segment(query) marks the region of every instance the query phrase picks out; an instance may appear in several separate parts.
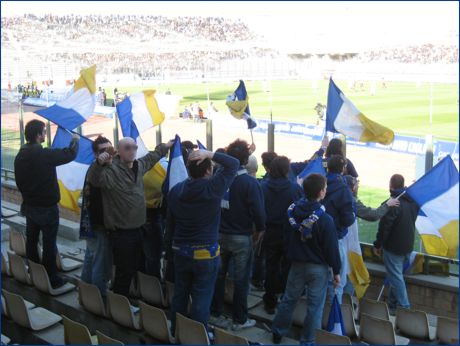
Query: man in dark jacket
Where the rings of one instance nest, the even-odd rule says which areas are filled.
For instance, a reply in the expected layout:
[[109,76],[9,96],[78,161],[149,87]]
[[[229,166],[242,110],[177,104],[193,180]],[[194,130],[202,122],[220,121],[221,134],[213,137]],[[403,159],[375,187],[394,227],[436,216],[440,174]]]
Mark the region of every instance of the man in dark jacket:
[[256,232],[259,236],[265,228],[265,213],[262,189],[256,179],[248,174],[244,167],[248,162],[250,153],[248,143],[243,140],[236,140],[227,147],[226,154],[239,160],[240,167],[221,204],[222,210],[220,228],[221,266],[216,283],[212,309],[213,321],[216,325],[221,325],[224,305],[225,282],[230,262],[233,261],[233,281],[234,289],[232,309],[233,331],[255,326],[255,320],[248,319],[247,298],[249,291],[250,272],[252,267],[253,251],[252,237],[254,224]]
[[26,218],[26,250],[27,258],[33,262],[40,263],[37,246],[41,230],[43,241],[43,258],[42,262],[48,273],[52,287],[56,288],[61,286],[66,282],[58,276],[56,264],[56,239],[59,226],[59,211],[57,203],[60,199],[60,195],[56,171],[56,167],[73,161],[77,156],[80,138],[77,133],[73,135],[69,147],[62,149],[43,148],[41,144],[45,141],[46,135],[45,123],[38,120],[32,120],[26,124],[25,130],[26,144],[22,146],[15,159],[14,165],[15,169],[15,178],[17,186],[22,195],[23,201],[21,210]]
[[[336,228],[339,241],[339,247],[342,265],[340,274],[341,276],[341,282],[336,291],[339,304],[342,300],[343,288],[347,281],[348,262],[343,239],[347,234],[349,225],[350,226],[355,222],[355,209],[354,200],[351,192],[346,183],[342,174],[346,165],[346,161],[341,155],[333,155],[328,159],[327,188],[327,192],[323,202],[327,213],[333,218]],[[334,291],[331,283],[328,288],[328,300],[332,301]]]
[[[171,333],[175,332],[176,313],[186,314],[190,294],[192,299],[191,312],[191,318],[207,326],[216,278],[219,270],[220,248],[218,242],[218,233],[221,217],[221,200],[235,177],[239,164],[238,160],[227,155],[203,150],[193,151],[189,156],[187,165],[190,178],[174,186],[168,194],[167,233],[173,233],[173,242],[175,274],[175,285],[171,311]],[[220,164],[222,167],[214,176],[211,160]]]
[[413,246],[415,233],[415,221],[419,211],[419,207],[410,197],[405,194],[404,179],[402,175],[396,174],[391,177],[389,186],[391,195],[394,198],[399,197],[400,204],[399,208],[392,208],[381,218],[376,239],[374,243],[374,251],[377,255],[381,255],[383,247],[383,257],[388,279],[390,283],[390,291],[389,306],[393,311],[398,306],[410,309],[410,305],[403,276],[403,265],[413,250]]
[[326,179],[318,174],[311,174],[302,182],[306,198],[302,198],[289,207],[288,212],[290,228],[288,255],[292,262],[285,291],[272,324],[273,340],[276,344],[280,343],[282,337],[288,333],[292,320],[292,316],[296,305],[306,287],[307,297],[307,309],[302,332],[300,339],[300,344],[313,344],[315,337],[315,330],[321,328],[322,313],[325,301],[328,281],[330,276],[329,267],[331,267],[334,275],[334,287],[340,283],[340,273],[341,264],[336,230],[333,220],[320,203],[326,193]]
[[303,196],[302,188],[297,184],[292,183],[288,178],[288,174],[290,167],[290,163],[288,158],[284,156],[277,156],[271,163],[268,177],[261,184],[265,200],[265,209],[267,217],[265,233],[263,243],[266,259],[265,293],[263,297],[265,310],[270,314],[274,314],[274,310],[278,300],[277,295],[284,291],[289,270],[289,262],[286,256],[286,233],[289,227],[286,211],[291,204]]

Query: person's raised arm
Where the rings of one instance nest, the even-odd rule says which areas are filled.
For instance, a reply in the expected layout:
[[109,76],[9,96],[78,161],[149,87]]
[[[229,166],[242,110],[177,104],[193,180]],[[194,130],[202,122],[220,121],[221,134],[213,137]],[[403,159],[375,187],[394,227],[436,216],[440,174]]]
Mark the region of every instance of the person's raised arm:
[[158,145],[155,149],[155,151],[150,152],[141,158],[138,159],[141,169],[141,174],[143,175],[147,173],[162,157],[166,156],[167,153],[174,143],[174,141],[170,141],[167,143],[162,143]]
[[74,160],[77,156],[79,145],[80,136],[77,134],[73,134],[72,139],[68,147],[60,149],[52,148],[48,148],[43,151],[43,158],[44,162],[54,166],[58,166],[69,163]]

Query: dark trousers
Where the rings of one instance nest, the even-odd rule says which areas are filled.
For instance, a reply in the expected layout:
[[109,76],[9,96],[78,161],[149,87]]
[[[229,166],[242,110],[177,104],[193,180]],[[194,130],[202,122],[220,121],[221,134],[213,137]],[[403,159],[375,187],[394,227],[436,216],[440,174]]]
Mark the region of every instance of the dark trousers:
[[187,315],[187,309],[190,295],[192,299],[191,310],[191,314],[190,318],[201,323],[206,327],[209,319],[211,303],[213,297],[215,284],[220,264],[220,257],[216,257],[212,259],[206,259],[198,260],[183,256],[176,253],[174,261],[175,263],[175,284],[171,312],[171,331],[174,335],[175,329],[176,312]]
[[136,228],[134,229],[128,229],[122,230],[118,229],[112,232],[111,235],[113,250],[113,262],[116,268],[113,289],[114,292],[129,297],[129,290],[132,279],[134,278],[138,268],[141,256],[142,242],[142,232],[141,228]]
[[163,248],[164,237],[163,230],[163,220],[161,216],[160,209],[147,209],[147,223],[142,227],[143,241],[143,255],[144,259],[141,271],[148,275],[156,276],[157,278],[161,278],[161,259]]
[[38,246],[40,232],[42,232],[43,250],[42,263],[46,269],[50,279],[51,285],[54,286],[61,284],[62,280],[57,274],[56,255],[56,241],[59,224],[59,210],[57,205],[49,207],[41,207],[23,206],[23,213],[26,217],[26,234],[27,238],[26,243],[26,255],[28,259],[36,263],[40,263],[40,260],[37,246]]
[[290,263],[286,256],[286,246],[284,237],[279,235],[279,232],[273,233],[266,232],[264,239],[264,243],[266,270],[265,281],[264,285],[265,289],[265,293],[263,299],[266,306],[271,308],[275,308],[277,303],[277,294],[283,293],[285,289],[290,266]]

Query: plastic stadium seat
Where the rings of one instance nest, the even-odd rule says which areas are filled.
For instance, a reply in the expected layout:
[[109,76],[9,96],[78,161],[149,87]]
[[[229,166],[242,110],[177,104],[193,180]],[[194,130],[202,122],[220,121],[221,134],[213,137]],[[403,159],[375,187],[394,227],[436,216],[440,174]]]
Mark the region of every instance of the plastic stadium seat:
[[362,313],[360,323],[360,340],[370,344],[395,345],[405,345],[409,343],[409,339],[401,337],[397,339],[393,328],[393,324],[389,321],[368,315],[366,313]]
[[67,283],[60,287],[56,289],[52,288],[48,275],[44,266],[40,264],[35,263],[29,260],[29,266],[31,273],[32,281],[35,287],[42,292],[47,293],[54,296],[60,295],[75,289],[75,285],[71,284],[72,283]]
[[170,333],[170,329],[167,318],[164,311],[158,308],[149,305],[139,300],[140,314],[140,327],[149,335],[155,339],[165,343],[174,343],[174,340]]
[[8,252],[9,263],[11,272],[15,280],[28,285],[32,285],[32,281],[27,268],[25,264],[24,259],[18,255],[14,254],[15,253]]
[[350,345],[352,344],[350,338],[347,336],[343,336],[335,334],[319,329],[318,328],[315,332],[315,344],[320,345]]
[[27,309],[24,299],[20,296],[9,292],[5,290],[2,290],[5,300],[7,309],[10,314],[10,318],[16,323],[21,326],[27,328],[37,331],[47,328],[61,321],[61,317],[45,309],[38,307],[31,309]]
[[88,345],[97,344],[92,340],[95,339],[91,335],[87,327],[80,323],[74,321],[70,319],[63,315],[62,316],[64,328],[64,340],[66,345]]
[[59,271],[66,272],[72,271],[79,268],[83,266],[83,263],[69,258],[65,258],[61,256],[61,255],[58,250],[56,253],[56,264]]
[[342,298],[342,304],[348,304],[352,306],[353,308],[353,303],[351,295],[346,293],[343,293]]
[[176,330],[175,328],[176,343],[184,345],[210,345],[208,335],[204,325],[201,323],[188,318],[179,313],[176,313]]
[[321,328],[325,330],[327,329],[328,320],[330,312],[331,306],[331,304],[326,301],[324,305],[322,317]]
[[[5,299],[2,294],[1,298],[2,310],[2,314],[6,316],[7,317],[9,317],[9,313],[7,309]],[[26,300],[24,300],[24,302],[26,306],[27,309],[31,309],[35,307],[35,304],[32,303]]]
[[433,339],[430,335],[429,323],[428,322],[428,317],[426,313],[422,311],[407,309],[398,306],[396,313],[395,328],[398,333],[407,337],[411,339],[417,339],[421,341],[430,341]]
[[11,341],[11,339],[6,336],[2,334],[1,335],[1,343],[2,345],[6,345],[10,343]]
[[101,331],[96,330],[98,345],[124,345],[122,342],[112,338],[100,332]]
[[96,315],[104,317],[108,317],[106,310],[100,291],[96,285],[86,283],[82,281],[79,281],[78,288],[79,303],[83,306],[84,309]]
[[342,317],[343,319],[346,336],[347,336],[352,339],[358,339],[358,335],[356,326],[354,318],[353,308],[351,305],[347,304],[342,304],[341,307]]
[[9,234],[9,241],[10,249],[16,254],[22,257],[26,257],[26,239],[23,233],[13,230],[11,230]]
[[9,264],[6,260],[5,257],[2,251],[2,266],[1,270],[2,274],[6,275],[7,276],[12,276],[10,269]]
[[144,274],[145,273],[138,272],[138,281],[140,292],[141,298],[146,302],[155,306],[166,307],[167,303],[160,281],[157,277]]
[[239,336],[231,334],[219,328],[215,328],[214,331],[214,344],[219,345],[249,345],[248,341],[246,338]]
[[361,314],[364,313],[370,316],[390,321],[390,316],[388,307],[386,303],[379,301],[361,298],[359,302],[359,321],[361,318]]
[[117,323],[128,328],[139,330],[140,329],[139,324],[137,318],[135,318],[132,307],[129,301],[125,296],[115,293],[111,291],[107,291],[107,296],[108,310],[112,319]]
[[438,316],[437,318],[436,339],[437,343],[444,344],[458,344],[459,336],[459,320],[445,317]]
[[294,325],[301,327],[303,327],[304,321],[306,314],[307,307],[307,303],[306,299],[302,297],[303,298],[300,298],[295,307],[293,314],[293,318],[292,320]]

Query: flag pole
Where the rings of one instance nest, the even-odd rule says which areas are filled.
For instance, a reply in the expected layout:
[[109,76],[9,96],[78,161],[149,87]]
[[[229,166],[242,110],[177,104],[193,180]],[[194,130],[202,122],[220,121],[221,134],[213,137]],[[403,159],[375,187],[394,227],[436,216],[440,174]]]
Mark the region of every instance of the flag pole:
[[400,200],[398,199],[403,196],[406,192],[407,191],[404,191],[396,197],[396,200]]

